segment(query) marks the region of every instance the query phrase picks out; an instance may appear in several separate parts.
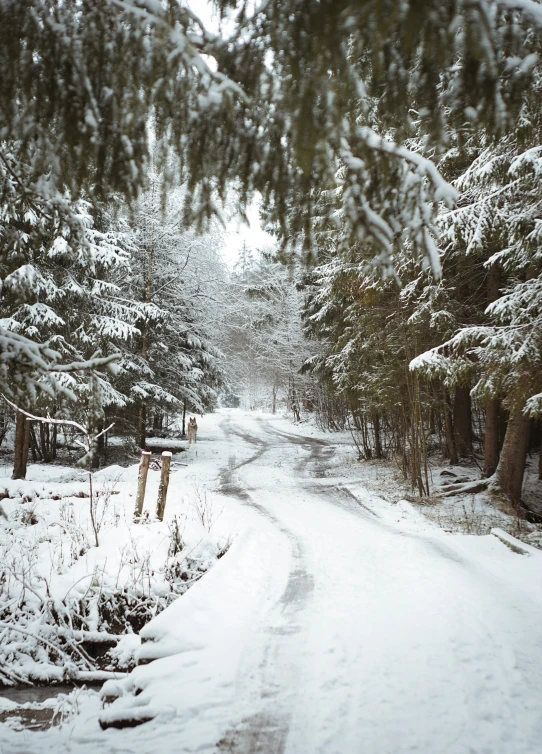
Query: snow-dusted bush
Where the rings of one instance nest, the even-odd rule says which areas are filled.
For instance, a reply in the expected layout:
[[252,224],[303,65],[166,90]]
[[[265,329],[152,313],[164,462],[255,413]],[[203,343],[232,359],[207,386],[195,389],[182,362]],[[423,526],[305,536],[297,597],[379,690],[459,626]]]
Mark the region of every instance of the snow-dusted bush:
[[[122,636],[137,634],[144,625],[189,588],[223,553],[224,543],[208,533],[192,514],[190,507],[167,523],[156,522],[148,515],[145,524],[134,524],[131,518],[137,469],[125,470],[121,477],[118,466],[95,473],[94,525],[90,514],[88,498],[75,497],[74,493],[85,489],[85,482],[31,482],[4,480],[8,496],[2,502],[5,515],[0,526],[0,561],[3,567],[0,582],[0,683],[17,684],[32,681],[57,681],[76,678],[83,672],[128,668],[133,661],[133,649],[125,652]],[[99,546],[95,546],[95,525],[99,533]]]

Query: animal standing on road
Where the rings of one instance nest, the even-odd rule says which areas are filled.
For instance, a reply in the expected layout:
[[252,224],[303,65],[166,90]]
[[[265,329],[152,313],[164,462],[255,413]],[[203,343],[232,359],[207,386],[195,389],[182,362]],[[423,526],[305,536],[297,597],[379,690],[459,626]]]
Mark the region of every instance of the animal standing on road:
[[198,427],[197,422],[195,417],[190,417],[188,425],[188,436],[189,446],[192,442],[197,443],[197,431]]

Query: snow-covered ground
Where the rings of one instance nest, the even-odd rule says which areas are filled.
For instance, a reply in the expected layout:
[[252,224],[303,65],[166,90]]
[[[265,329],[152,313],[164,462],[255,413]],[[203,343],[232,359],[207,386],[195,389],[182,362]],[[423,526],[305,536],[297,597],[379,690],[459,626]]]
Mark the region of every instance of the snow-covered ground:
[[[0,748],[11,754],[48,751],[165,754],[184,752],[268,752],[290,754],[437,754],[539,754],[542,737],[542,715],[539,701],[542,672],[542,552],[524,545],[520,555],[495,535],[477,536],[446,532],[405,501],[393,503],[368,488],[353,467],[343,467],[350,448],[347,436],[331,437],[276,417],[227,410],[199,421],[199,440],[182,459],[190,465],[178,469],[166,518],[174,515],[184,490],[197,491],[200,511],[211,521],[213,534],[233,541],[229,550],[203,578],[142,629],[141,664],[124,680],[107,682],[101,693],[80,694],[70,716],[63,701],[64,723],[46,732],[19,732],[0,727]],[[136,728],[101,727],[148,719]]]
[[0,560],[2,576],[0,583],[0,683],[48,682],[105,677],[104,669],[120,671],[133,664],[133,651],[139,646],[139,638],[134,632],[190,586],[217,561],[229,543],[223,536],[214,534],[211,512],[200,487],[186,482],[186,468],[196,457],[195,445],[180,461],[173,459],[165,522],[155,519],[160,472],[154,461],[149,472],[142,520],[134,523],[138,464],[126,468],[110,466],[93,474],[92,512],[88,474],[75,468],[35,464],[29,466],[26,480],[13,480],[0,476]]

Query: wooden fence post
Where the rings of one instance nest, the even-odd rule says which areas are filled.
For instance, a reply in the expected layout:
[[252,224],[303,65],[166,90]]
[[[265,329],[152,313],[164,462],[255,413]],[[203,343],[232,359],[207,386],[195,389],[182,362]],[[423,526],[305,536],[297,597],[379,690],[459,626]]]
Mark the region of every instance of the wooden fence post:
[[136,501],[136,505],[134,513],[134,518],[139,519],[142,514],[144,500],[148,473],[151,455],[151,451],[142,451],[141,456],[138,473],[138,481]]
[[160,521],[163,521],[166,503],[167,492],[169,483],[170,465],[172,454],[170,451],[162,451],[162,464],[160,481],[158,494],[156,515]]

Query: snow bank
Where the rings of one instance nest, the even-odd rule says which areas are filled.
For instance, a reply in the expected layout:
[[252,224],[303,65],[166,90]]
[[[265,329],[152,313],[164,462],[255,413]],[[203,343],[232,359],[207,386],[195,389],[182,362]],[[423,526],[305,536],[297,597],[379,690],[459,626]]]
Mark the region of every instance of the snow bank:
[[[224,548],[223,534],[212,535],[206,528],[193,504],[192,485],[182,485],[176,473],[172,474],[164,523],[154,519],[160,472],[152,469],[149,473],[143,523],[133,524],[138,465],[127,468],[112,465],[93,474],[94,497],[91,517],[88,474],[66,467],[51,467],[36,464],[29,467],[30,482],[0,478],[0,491],[5,490],[9,497],[2,500],[3,523],[0,527],[0,557],[5,578],[0,596],[0,608],[3,612],[0,683],[20,683],[30,678],[43,682],[85,677],[95,681],[109,677],[106,671],[133,666],[139,637],[125,637],[114,651],[107,653],[126,631],[137,632],[141,626],[188,589],[214,564]],[[96,662],[86,651],[90,645],[103,647]],[[98,669],[102,676],[92,676]],[[80,481],[57,481],[75,478]]]
[[146,439],[146,446],[151,450],[161,450],[165,449],[181,451],[186,449],[188,445],[187,441],[175,438],[166,438],[152,437]]
[[272,546],[274,538],[253,528],[246,528],[236,539],[220,563],[181,599],[176,601],[141,630],[142,645],[136,656],[140,664],[123,682],[109,681],[102,687],[101,698],[120,697],[99,716],[104,727],[159,714],[187,716],[191,711],[220,706],[234,700],[236,673],[243,647],[254,625],[260,622],[269,603],[273,571],[276,567],[276,549]]

